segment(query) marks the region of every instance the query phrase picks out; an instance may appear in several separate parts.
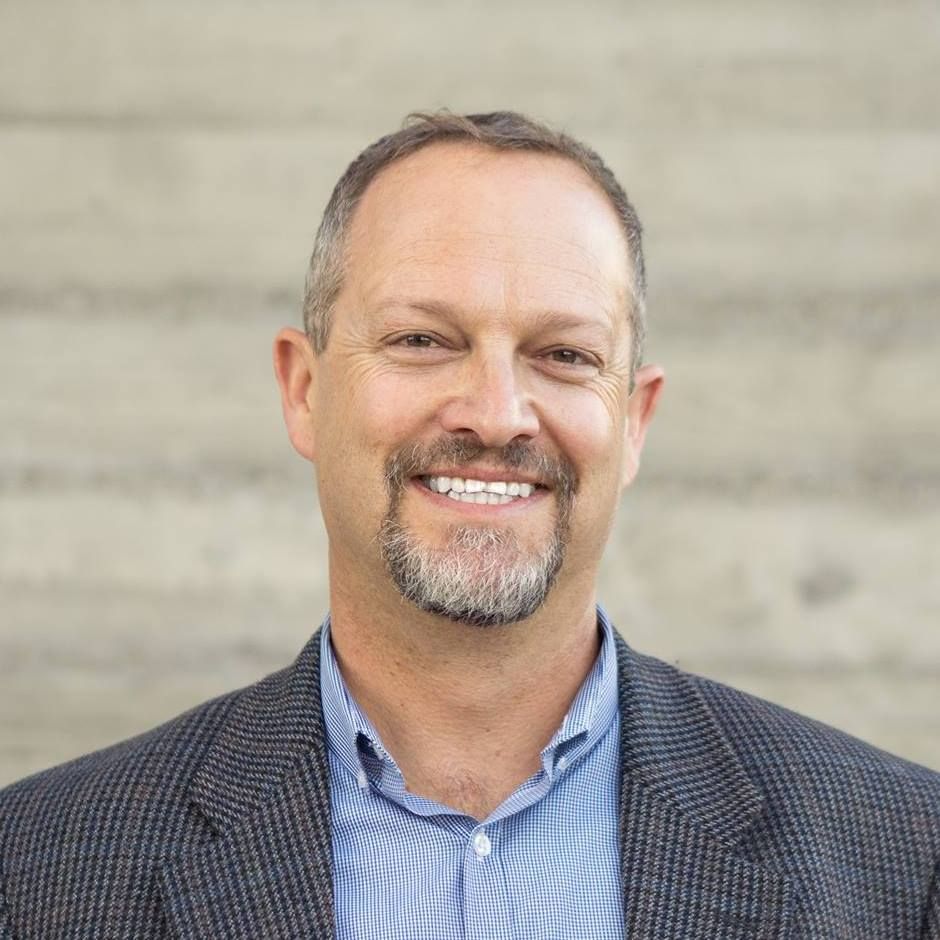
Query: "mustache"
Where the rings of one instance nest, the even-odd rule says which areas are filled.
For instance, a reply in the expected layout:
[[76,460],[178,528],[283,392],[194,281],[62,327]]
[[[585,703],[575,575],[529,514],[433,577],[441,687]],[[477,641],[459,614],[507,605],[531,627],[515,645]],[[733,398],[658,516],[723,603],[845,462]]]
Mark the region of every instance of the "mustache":
[[398,496],[409,478],[425,474],[436,465],[445,464],[459,465],[484,458],[492,465],[523,472],[534,477],[542,484],[552,489],[563,502],[568,502],[578,491],[579,481],[575,468],[566,458],[546,454],[527,441],[512,441],[500,448],[491,448],[469,437],[452,436],[441,438],[430,444],[415,443],[393,454],[386,462],[385,479],[390,495]]

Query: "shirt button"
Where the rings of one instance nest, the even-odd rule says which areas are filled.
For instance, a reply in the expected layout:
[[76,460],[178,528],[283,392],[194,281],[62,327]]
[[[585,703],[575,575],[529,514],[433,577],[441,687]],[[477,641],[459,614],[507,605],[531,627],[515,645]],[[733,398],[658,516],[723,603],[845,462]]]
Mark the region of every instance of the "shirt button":
[[566,756],[562,755],[558,760],[556,764],[557,769],[562,771],[565,770],[568,765],[568,760]]
[[477,857],[482,859],[489,855],[491,851],[491,841],[484,832],[480,831],[473,836],[472,843],[473,850]]

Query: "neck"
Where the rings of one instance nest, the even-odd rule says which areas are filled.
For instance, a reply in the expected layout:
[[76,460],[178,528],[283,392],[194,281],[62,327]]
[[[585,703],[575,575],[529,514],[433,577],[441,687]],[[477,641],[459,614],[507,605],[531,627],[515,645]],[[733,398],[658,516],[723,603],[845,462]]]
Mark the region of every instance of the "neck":
[[409,790],[482,819],[540,767],[540,753],[560,725],[576,693],[597,657],[599,642],[592,588],[573,605],[573,598],[553,593],[552,601],[527,620],[501,627],[473,627],[423,612],[397,598],[391,612],[378,603],[367,612],[342,591],[332,590],[331,633],[335,654],[347,686],[402,771]]

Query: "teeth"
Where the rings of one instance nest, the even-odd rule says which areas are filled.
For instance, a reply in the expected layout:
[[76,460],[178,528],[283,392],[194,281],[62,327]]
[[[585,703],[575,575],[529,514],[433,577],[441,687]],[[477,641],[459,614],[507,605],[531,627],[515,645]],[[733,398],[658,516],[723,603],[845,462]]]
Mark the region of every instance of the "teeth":
[[486,482],[478,480],[443,476],[431,476],[427,478],[427,486],[433,491],[463,502],[484,505],[503,505],[516,499],[529,497],[536,489],[534,485],[526,483],[499,481]]

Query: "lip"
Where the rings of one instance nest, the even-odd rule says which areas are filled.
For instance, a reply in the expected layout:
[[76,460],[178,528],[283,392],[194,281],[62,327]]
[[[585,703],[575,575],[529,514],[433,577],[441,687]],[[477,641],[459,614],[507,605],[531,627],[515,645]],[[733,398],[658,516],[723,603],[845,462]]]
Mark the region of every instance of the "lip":
[[[517,513],[521,511],[525,511],[542,502],[548,495],[549,491],[543,488],[538,489],[529,496],[523,499],[517,499],[505,504],[493,505],[489,504],[467,503],[459,500],[455,500],[446,495],[434,492],[422,483],[420,477],[410,478],[409,488],[416,490],[419,495],[429,499],[441,506],[471,516],[482,518],[491,518],[495,514]],[[483,479],[479,477],[470,477],[470,479]],[[495,476],[493,480],[504,479]],[[438,474],[431,475],[449,475],[445,473]]]

